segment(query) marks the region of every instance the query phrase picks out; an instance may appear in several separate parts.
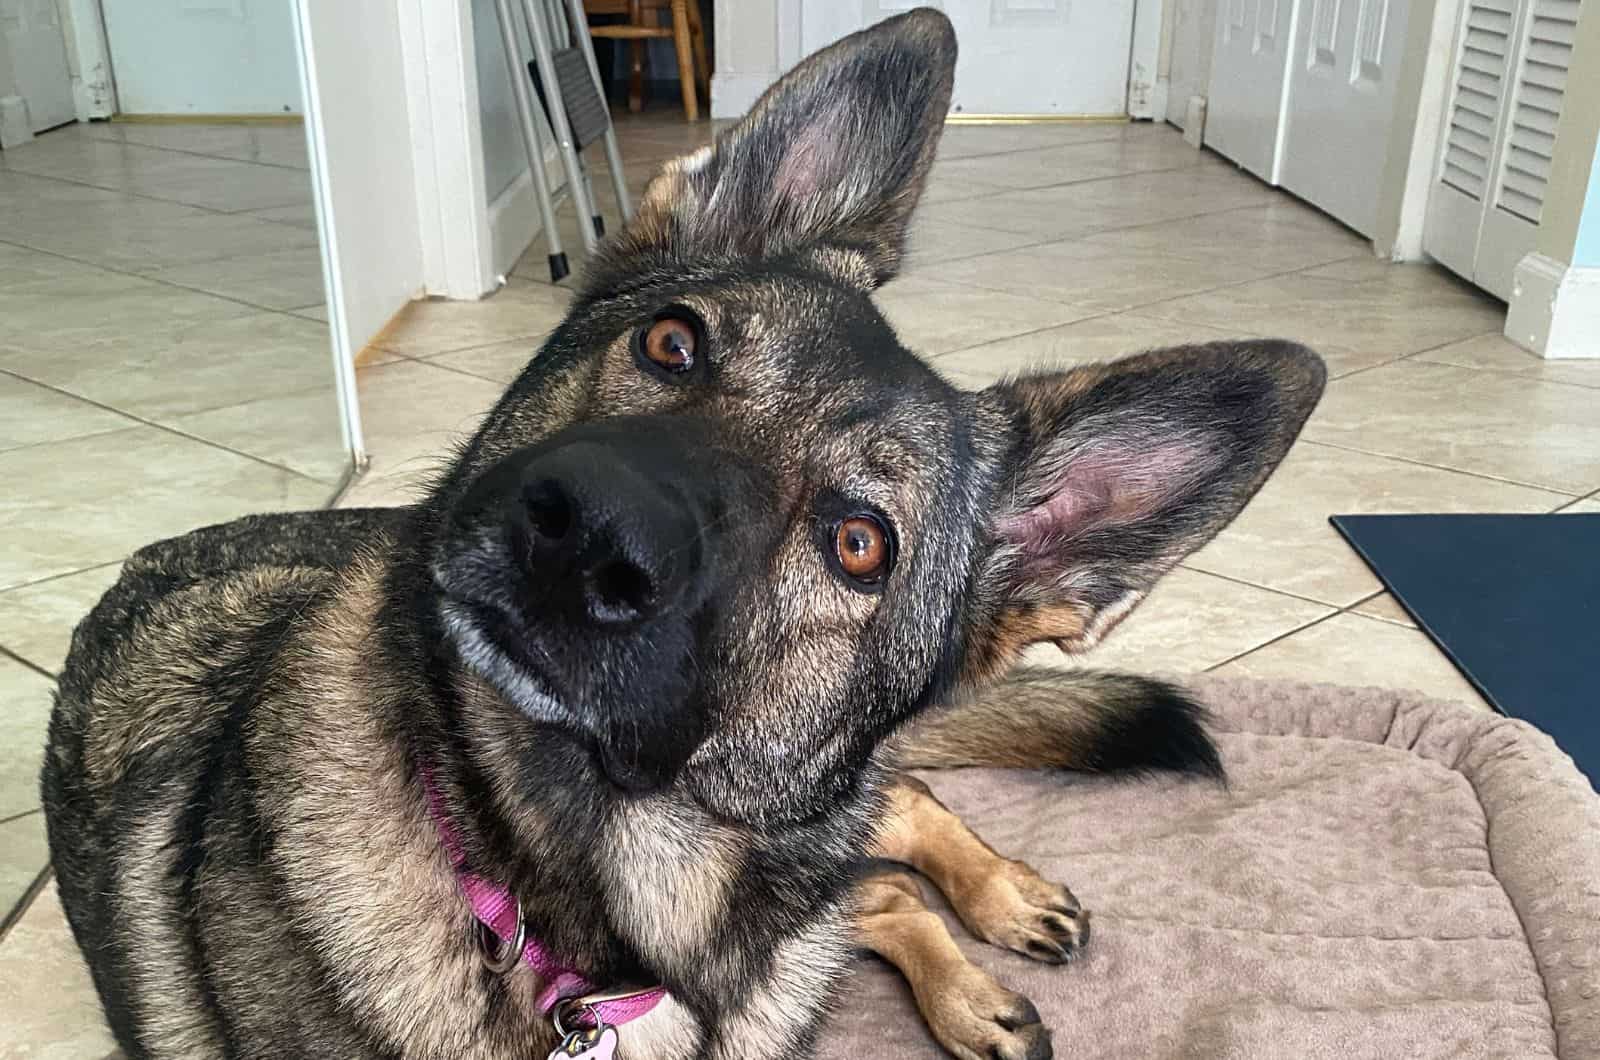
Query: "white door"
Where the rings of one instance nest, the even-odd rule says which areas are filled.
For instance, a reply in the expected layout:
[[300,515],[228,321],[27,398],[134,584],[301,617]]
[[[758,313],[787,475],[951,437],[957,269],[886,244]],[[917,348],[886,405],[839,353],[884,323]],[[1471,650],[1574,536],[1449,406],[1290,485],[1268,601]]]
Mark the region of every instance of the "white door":
[[1205,144],[1269,183],[1278,184],[1288,67],[1293,39],[1294,0],[1226,0],[1218,15],[1204,136]]
[[37,132],[74,121],[76,114],[67,59],[65,39],[56,0],[0,0],[0,52],[0,68],[10,67],[12,86],[0,85],[0,97],[13,90],[26,101],[30,129]]
[[807,54],[851,32],[916,6],[936,6],[952,19],[960,45],[951,112],[973,114],[1120,116],[1127,115],[1129,64],[1135,0],[980,0],[854,0],[804,0],[801,7],[801,42]]
[[1423,249],[1444,265],[1502,299],[1510,300],[1515,265],[1533,249],[1549,176],[1555,134],[1567,81],[1580,0],[1468,0],[1455,45],[1453,88],[1436,179],[1429,198]]
[[294,27],[289,0],[101,0],[120,109],[125,114],[164,115],[265,115],[301,113],[301,95],[294,41]]
[[1408,0],[1302,0],[1290,70],[1280,184],[1366,236],[1376,228],[1378,201],[1395,109],[1397,82],[1413,3]]

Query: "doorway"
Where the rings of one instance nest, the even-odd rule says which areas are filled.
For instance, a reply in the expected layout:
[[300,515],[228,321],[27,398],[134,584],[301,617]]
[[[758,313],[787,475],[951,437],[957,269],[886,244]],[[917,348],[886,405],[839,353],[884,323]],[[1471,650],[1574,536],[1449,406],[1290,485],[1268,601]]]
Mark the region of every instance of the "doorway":
[[[986,0],[982,3],[954,3],[929,0],[950,18],[961,42],[951,107],[952,115],[1026,117],[1126,117],[1129,111],[1129,77],[1135,13],[1135,0],[1105,0],[1092,4],[1062,0]],[[798,0],[800,54],[808,54],[842,37],[920,4],[909,0],[861,0],[852,4],[827,0]]]

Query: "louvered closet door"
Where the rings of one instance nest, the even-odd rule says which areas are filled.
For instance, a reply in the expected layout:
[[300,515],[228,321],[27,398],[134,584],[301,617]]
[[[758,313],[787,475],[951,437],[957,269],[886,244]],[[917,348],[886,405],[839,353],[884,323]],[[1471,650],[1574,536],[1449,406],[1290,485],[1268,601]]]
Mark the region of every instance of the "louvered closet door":
[[1524,20],[1515,74],[1509,85],[1510,97],[1501,150],[1494,171],[1494,195],[1484,215],[1473,277],[1474,282],[1502,298],[1510,299],[1515,265],[1533,249],[1549,177],[1556,129],[1569,69],[1574,34],[1580,5],[1579,0],[1530,0]]
[[1437,179],[1430,197],[1424,247],[1435,259],[1499,297],[1509,300],[1516,264],[1533,249],[1544,198],[1581,0],[1469,0],[1456,46],[1455,78]]

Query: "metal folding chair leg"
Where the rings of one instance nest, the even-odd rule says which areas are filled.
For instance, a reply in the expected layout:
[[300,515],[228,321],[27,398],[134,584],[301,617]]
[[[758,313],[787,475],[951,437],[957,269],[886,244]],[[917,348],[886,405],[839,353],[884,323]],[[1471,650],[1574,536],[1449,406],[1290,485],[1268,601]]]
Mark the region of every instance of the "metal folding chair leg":
[[522,73],[523,69],[510,0],[495,0],[496,14],[509,68],[512,72],[513,96],[535,192],[548,249],[548,261],[552,282],[558,282],[569,274],[570,270],[557,225],[552,194],[545,173],[542,147],[535,114],[532,93],[528,80]]

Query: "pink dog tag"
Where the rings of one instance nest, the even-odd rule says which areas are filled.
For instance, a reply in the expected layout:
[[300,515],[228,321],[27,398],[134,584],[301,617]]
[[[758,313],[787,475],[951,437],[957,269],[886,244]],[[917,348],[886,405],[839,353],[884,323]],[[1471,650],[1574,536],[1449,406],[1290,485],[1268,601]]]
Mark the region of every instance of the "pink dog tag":
[[549,1055],[548,1060],[612,1060],[618,1045],[618,1037],[615,1027],[604,1026],[588,1031],[575,1031]]

